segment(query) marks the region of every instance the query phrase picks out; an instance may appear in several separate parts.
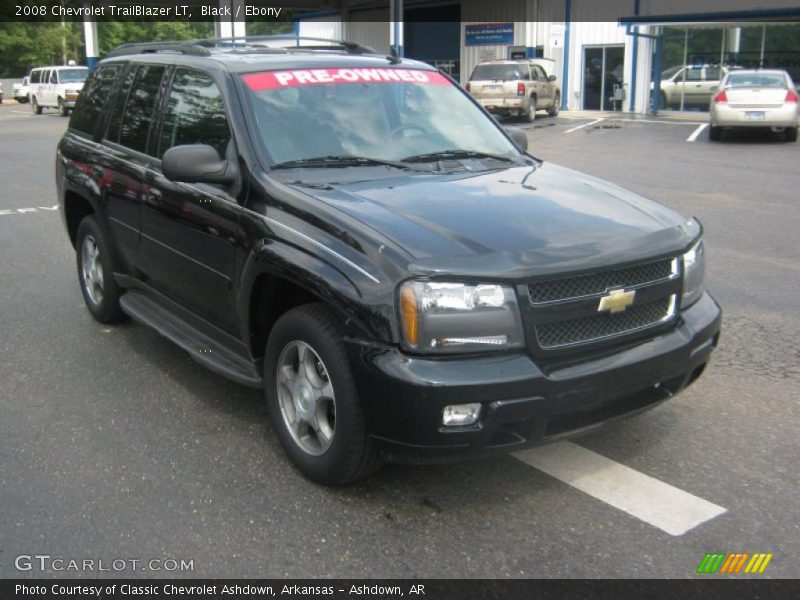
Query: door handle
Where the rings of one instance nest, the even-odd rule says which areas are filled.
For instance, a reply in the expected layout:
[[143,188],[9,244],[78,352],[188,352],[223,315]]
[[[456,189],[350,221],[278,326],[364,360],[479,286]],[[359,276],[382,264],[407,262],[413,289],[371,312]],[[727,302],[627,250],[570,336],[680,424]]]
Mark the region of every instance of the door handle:
[[155,205],[159,203],[162,199],[162,195],[161,191],[155,188],[149,188],[145,194],[145,203],[151,205]]

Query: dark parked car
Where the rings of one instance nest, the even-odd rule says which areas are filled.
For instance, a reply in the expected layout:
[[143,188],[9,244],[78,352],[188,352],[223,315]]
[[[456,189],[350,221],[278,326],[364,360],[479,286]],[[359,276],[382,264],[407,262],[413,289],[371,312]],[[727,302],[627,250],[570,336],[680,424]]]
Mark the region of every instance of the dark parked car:
[[539,160],[525,152],[526,137],[502,128],[452,80],[423,63],[378,54],[351,42],[274,49],[255,39],[231,49],[214,40],[126,46],[115,51],[92,72],[58,149],[56,176],[60,211],[76,254],[79,281],[89,311],[102,323],[116,322],[127,315],[156,329],[213,371],[264,391],[277,436],[295,465],[314,481],[339,485],[368,475],[385,459],[423,461],[509,451],[581,431],[612,418],[650,408],[683,389],[700,375],[717,343],[721,311],[704,289],[704,254],[700,223],[605,181]]

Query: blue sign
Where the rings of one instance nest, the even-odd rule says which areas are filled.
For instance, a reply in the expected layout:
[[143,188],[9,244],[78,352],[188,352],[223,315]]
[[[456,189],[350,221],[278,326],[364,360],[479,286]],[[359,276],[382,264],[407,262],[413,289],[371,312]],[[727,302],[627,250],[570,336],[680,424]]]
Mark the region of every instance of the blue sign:
[[465,26],[465,46],[471,46],[494,45],[507,45],[513,43],[514,35],[514,24],[510,22],[508,23],[493,23],[469,24]]

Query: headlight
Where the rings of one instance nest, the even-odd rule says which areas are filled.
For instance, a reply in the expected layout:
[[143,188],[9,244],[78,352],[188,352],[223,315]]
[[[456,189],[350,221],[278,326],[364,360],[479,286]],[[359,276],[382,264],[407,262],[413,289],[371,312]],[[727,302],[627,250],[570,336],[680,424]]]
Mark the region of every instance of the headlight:
[[682,308],[686,308],[698,301],[704,292],[705,261],[704,246],[701,239],[688,251],[682,256],[684,273],[682,299]]
[[520,317],[514,290],[509,287],[491,284],[470,285],[460,283],[411,281],[402,285],[400,289],[400,315],[405,344],[411,349],[422,352],[450,353],[459,352],[494,351],[524,346],[524,339]]

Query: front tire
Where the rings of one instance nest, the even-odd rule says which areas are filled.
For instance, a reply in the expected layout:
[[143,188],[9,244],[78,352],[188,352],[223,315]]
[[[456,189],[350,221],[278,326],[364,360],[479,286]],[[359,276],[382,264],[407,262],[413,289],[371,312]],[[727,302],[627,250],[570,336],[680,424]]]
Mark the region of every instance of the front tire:
[[560,98],[560,94],[556,93],[554,97],[553,104],[548,110],[548,115],[551,117],[557,117],[559,113],[561,100]]
[[712,141],[720,141],[722,136],[722,127],[711,125],[709,127],[709,139]]
[[115,281],[111,251],[104,234],[93,215],[84,217],[79,226],[76,237],[76,255],[79,280],[86,305],[93,317],[101,323],[115,323],[125,319],[125,315],[118,302],[122,291]]
[[31,107],[33,111],[36,115],[41,115],[42,113],[42,108],[38,103],[36,96],[32,96],[31,99]]
[[796,142],[797,140],[798,130],[797,126],[792,128],[786,128],[784,132],[784,137],[787,142]]
[[59,112],[62,117],[65,117],[69,115],[70,109],[66,107],[66,106],[62,98],[58,98],[58,108]]
[[537,103],[536,98],[532,96],[529,101],[527,110],[523,115],[525,121],[530,123],[535,121],[537,109]]
[[367,432],[364,416],[342,340],[342,332],[332,312],[324,304],[307,304],[288,311],[275,323],[266,346],[264,365],[265,390],[268,410],[281,444],[295,467],[311,480],[324,485],[344,485],[368,476],[380,467],[381,458]]

